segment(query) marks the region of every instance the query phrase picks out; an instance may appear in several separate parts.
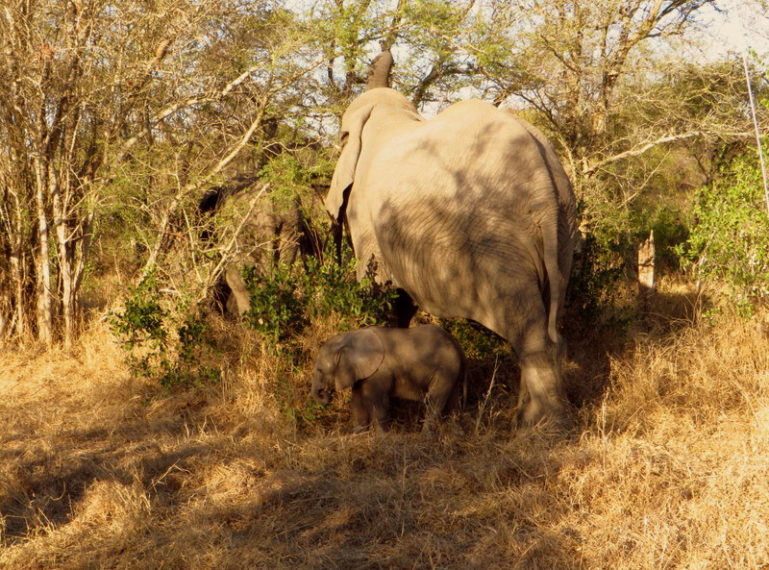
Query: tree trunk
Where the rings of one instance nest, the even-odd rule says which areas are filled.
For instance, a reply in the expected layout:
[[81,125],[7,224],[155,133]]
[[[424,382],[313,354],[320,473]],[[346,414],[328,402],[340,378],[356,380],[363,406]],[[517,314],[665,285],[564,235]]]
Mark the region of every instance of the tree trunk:
[[74,323],[75,301],[75,291],[73,287],[73,274],[70,235],[68,237],[67,216],[60,189],[54,192],[52,201],[54,226],[56,235],[58,259],[58,268],[61,287],[62,331],[62,339],[65,347],[70,347],[72,342],[75,330]]
[[[15,305],[12,320],[8,328],[7,334],[21,338],[24,338],[27,333],[26,326],[26,317],[24,307],[24,281],[25,283],[23,263],[21,256],[21,251],[14,246],[14,250],[11,254],[10,260],[11,278],[13,285],[15,300]],[[14,298],[10,301],[14,305]]]
[[35,260],[36,278],[36,295],[37,299],[36,314],[37,334],[38,340],[47,345],[52,345],[53,339],[52,306],[50,261],[48,256],[49,234],[48,219],[46,213],[46,193],[44,187],[48,172],[43,173],[44,166],[37,159],[35,166],[36,185],[35,200],[37,219],[38,247]]
[[[10,248],[9,264],[10,268],[10,283],[8,283],[8,291],[10,295],[10,301],[9,314],[12,315],[5,331],[7,335],[23,338],[28,334],[25,292],[25,285],[27,281],[27,260],[23,246],[24,226],[23,222],[24,212],[15,192],[11,192],[13,213],[7,210],[7,237]],[[12,204],[6,204],[9,208]]]
[[647,239],[639,246],[638,253],[638,274],[639,300],[643,311],[648,310],[648,304],[655,290],[655,248],[653,230]]

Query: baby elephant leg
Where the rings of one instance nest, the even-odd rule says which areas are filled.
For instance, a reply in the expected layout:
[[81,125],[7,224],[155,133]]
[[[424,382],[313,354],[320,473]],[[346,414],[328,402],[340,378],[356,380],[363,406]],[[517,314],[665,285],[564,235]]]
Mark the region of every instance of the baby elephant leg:
[[391,382],[386,381],[379,378],[370,378],[363,381],[363,396],[368,403],[371,411],[371,418],[376,426],[378,431],[386,431],[390,429],[390,394]]
[[[370,379],[357,384],[353,391],[354,405],[353,416],[356,417],[356,402],[360,410],[358,416],[365,419],[365,423],[356,421],[356,433],[364,430],[368,427],[371,420],[379,431],[387,431],[389,428],[389,395],[386,389],[377,382]],[[354,399],[357,392],[358,400]]]
[[381,395],[381,397],[373,401],[371,410],[372,418],[379,431],[388,431],[390,422],[389,405],[389,398],[386,393]]
[[426,408],[424,421],[422,429],[423,433],[431,433],[435,427],[448,402],[455,390],[456,383],[456,379],[451,375],[439,372],[435,374],[430,383],[429,388],[425,396],[424,400]]
[[368,429],[370,422],[370,407],[364,396],[360,387],[355,386],[352,391],[351,406],[353,425],[353,433],[362,433]]

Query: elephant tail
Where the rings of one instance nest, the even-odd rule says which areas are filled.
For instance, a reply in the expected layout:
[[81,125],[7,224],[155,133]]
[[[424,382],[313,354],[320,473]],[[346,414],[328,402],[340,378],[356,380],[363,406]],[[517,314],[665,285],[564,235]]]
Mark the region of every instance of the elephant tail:
[[559,263],[558,225],[559,219],[559,206],[556,198],[553,205],[555,211],[547,222],[542,226],[543,248],[544,262],[549,288],[548,335],[555,345],[560,345],[560,336],[557,330],[558,313],[561,303],[562,296],[563,278]]

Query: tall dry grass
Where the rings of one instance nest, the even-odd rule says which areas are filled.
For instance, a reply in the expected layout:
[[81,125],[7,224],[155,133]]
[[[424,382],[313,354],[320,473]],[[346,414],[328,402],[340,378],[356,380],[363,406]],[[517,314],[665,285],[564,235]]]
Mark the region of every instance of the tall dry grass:
[[[769,563],[769,336],[759,317],[747,322],[726,314],[713,322],[689,322],[654,316],[652,323],[623,337],[612,327],[581,336],[573,344],[574,361],[566,367],[571,394],[579,403],[576,435],[567,439],[548,439],[534,432],[512,433],[508,409],[514,395],[502,380],[485,401],[486,384],[464,415],[442,425],[435,441],[423,440],[408,422],[385,436],[349,436],[344,400],[312,420],[288,412],[310,392],[302,373],[287,382],[276,359],[258,351],[258,339],[231,325],[220,324],[228,346],[222,358],[223,382],[207,390],[169,395],[127,373],[119,349],[104,328],[94,324],[75,352],[2,352],[0,360],[0,568],[762,568]],[[321,324],[305,341],[310,348],[333,328]]]

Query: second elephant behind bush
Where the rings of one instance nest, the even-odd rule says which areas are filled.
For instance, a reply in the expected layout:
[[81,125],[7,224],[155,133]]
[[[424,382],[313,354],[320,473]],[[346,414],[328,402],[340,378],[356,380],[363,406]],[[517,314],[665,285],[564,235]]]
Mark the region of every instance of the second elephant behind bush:
[[451,399],[458,399],[458,389],[464,378],[465,360],[461,347],[449,333],[434,325],[425,325],[407,329],[398,328],[370,327],[338,335],[326,342],[320,349],[316,363],[312,388],[314,398],[321,404],[329,404],[333,390],[352,389],[352,413],[355,433],[367,429],[372,420],[380,429],[387,429],[389,421],[389,401],[391,397],[425,402],[426,408],[423,431],[430,432]]

